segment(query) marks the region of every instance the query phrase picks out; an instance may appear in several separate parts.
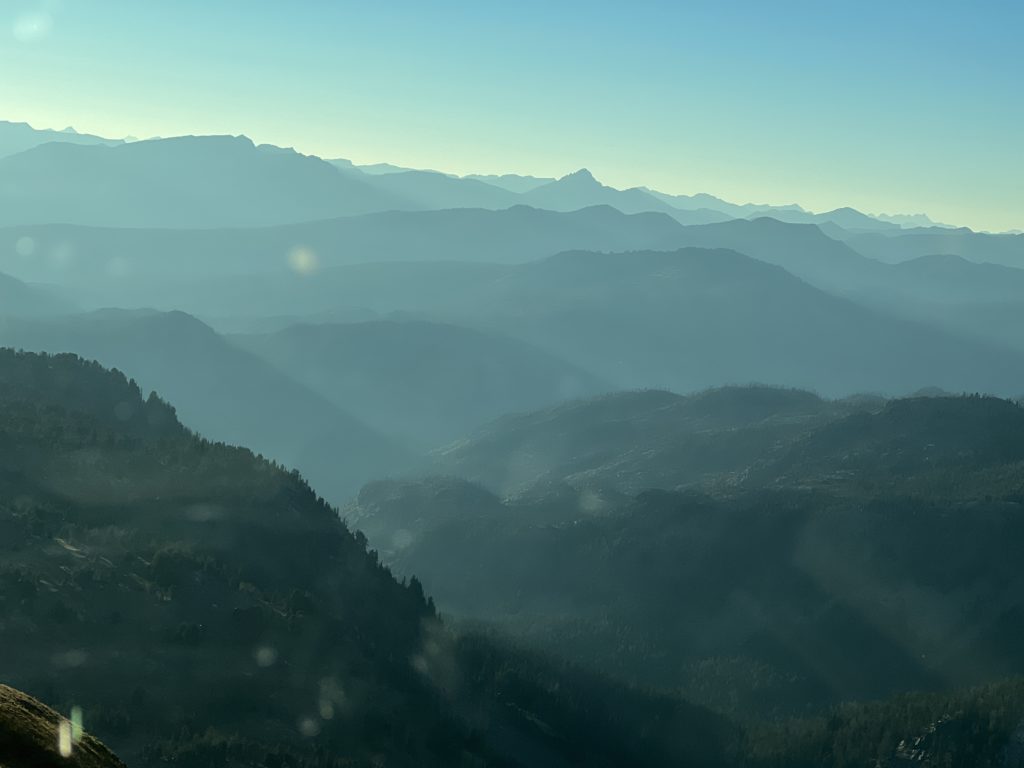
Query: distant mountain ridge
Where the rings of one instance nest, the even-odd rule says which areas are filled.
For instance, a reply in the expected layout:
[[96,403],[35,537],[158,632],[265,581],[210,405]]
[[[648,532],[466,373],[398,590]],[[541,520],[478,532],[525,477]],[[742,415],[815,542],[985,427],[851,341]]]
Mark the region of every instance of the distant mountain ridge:
[[26,123],[0,120],[0,158],[10,156],[49,142],[56,142],[86,145],[105,145],[112,146],[124,143],[123,139],[111,139],[80,133],[69,128],[62,130],[37,129]]
[[29,285],[6,274],[0,273],[0,318],[7,316],[39,316],[74,312],[75,308],[71,302],[63,300],[50,291]]
[[[151,230],[60,225],[18,226],[0,229],[0,271],[8,271],[22,280],[62,286],[76,295],[94,294],[93,307],[145,305],[199,312],[196,297],[212,290],[212,278],[229,278],[237,284],[230,292],[217,291],[216,305],[246,290],[254,275],[288,273],[288,278],[306,279],[293,271],[293,253],[306,253],[318,275],[335,266],[365,262],[422,261],[524,262],[571,249],[628,250],[672,248],[681,227],[669,217],[658,213],[627,215],[607,205],[565,213],[518,206],[504,210],[395,211],[262,228]],[[22,258],[18,249],[27,242],[32,244],[33,258]],[[288,280],[275,279],[283,289]]]
[[257,146],[246,137],[206,136],[143,141],[113,146],[49,143],[0,159],[0,225],[23,225],[56,223],[126,227],[250,227],[310,220],[401,207],[401,201],[358,178],[347,175],[322,160],[277,147]]
[[534,188],[522,194],[523,201],[538,208],[553,210],[569,211],[596,205],[609,205],[626,213],[637,213],[653,211],[665,213],[685,224],[704,223],[727,220],[728,216],[719,212],[704,208],[693,210],[685,210],[673,207],[640,188],[620,190],[603,185],[586,169],[581,169],[559,179]]
[[[621,190],[600,184],[586,168],[554,180],[511,174],[502,176],[471,174],[461,177],[441,172],[414,169],[383,163],[359,166],[342,159],[325,160],[262,144],[262,152],[294,157],[268,168],[264,158],[252,157],[242,162],[239,151],[213,136],[167,138],[128,143],[69,131],[36,130],[26,124],[0,123],[0,202],[7,210],[0,214],[0,224],[65,223],[125,226],[254,226],[387,210],[433,210],[456,207],[505,208],[519,203],[566,211],[607,203],[626,213],[661,211],[688,225],[765,215],[795,223],[823,223],[855,231],[877,231],[932,223],[924,214],[873,217],[847,207],[815,215],[795,205],[736,205],[707,194],[670,195],[639,187]],[[152,145],[129,156],[147,172],[165,176],[163,187],[139,187],[140,180],[127,172],[121,155],[87,155],[55,148],[34,156],[31,151],[51,143],[66,147]],[[5,181],[22,189],[22,196],[37,197],[34,203],[2,195]],[[225,155],[240,178],[231,186],[223,175]],[[268,174],[292,193],[291,197],[275,196]],[[33,176],[44,175],[53,182],[48,189],[33,183]],[[335,179],[316,169],[313,160],[336,172]],[[190,139],[195,155],[182,154],[183,141]],[[261,162],[265,170],[256,172],[244,166]],[[236,198],[234,207],[225,203],[225,197]],[[168,206],[181,207],[173,217]],[[212,185],[209,195],[202,189]]]

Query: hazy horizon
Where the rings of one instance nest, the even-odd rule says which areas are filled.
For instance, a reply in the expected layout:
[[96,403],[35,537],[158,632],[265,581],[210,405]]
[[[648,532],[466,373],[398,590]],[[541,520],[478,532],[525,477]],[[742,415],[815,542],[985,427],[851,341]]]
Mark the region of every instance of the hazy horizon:
[[374,8],[343,3],[317,9],[260,5],[260,13],[245,14],[240,4],[175,3],[174,10],[115,1],[101,5],[45,1],[16,4],[0,18],[8,28],[0,62],[20,77],[0,83],[0,101],[12,121],[115,137],[196,134],[236,134],[321,157],[434,169],[459,175],[514,173],[557,178],[584,166],[610,187],[644,186],[674,194],[708,193],[735,202],[797,203],[814,212],[849,206],[869,213],[926,213],[935,220],[993,232],[1023,229],[1024,192],[1014,180],[1024,175],[1024,157],[1015,129],[1023,116],[1020,101],[1010,98],[1023,56],[1012,36],[1023,18],[1018,6],[906,3],[894,8],[877,3],[836,10],[796,2],[779,11],[748,2],[695,10],[657,1],[631,6],[610,2],[599,15],[573,2],[552,7],[476,7],[454,2]]
[[[278,147],[295,151],[301,154],[330,161],[347,160],[353,162],[354,168],[371,168],[376,165],[394,165],[397,172],[408,170],[421,171],[463,178],[513,175],[544,180],[553,179],[558,180],[582,171],[591,173],[599,183],[619,189],[629,189],[625,187],[615,187],[585,166],[546,176],[521,171],[516,169],[497,172],[474,172],[456,173],[444,168],[425,168],[400,166],[385,158],[367,161],[355,160],[348,156],[324,156],[287,144],[271,144]],[[209,134],[189,133],[140,137],[129,134],[109,135],[80,130],[76,126],[68,124],[61,128],[54,125],[35,125],[28,121],[10,120],[0,117],[0,123],[27,125],[34,130],[83,135],[94,135],[99,138],[130,143],[192,137],[230,137],[247,139],[257,146],[271,143],[258,141],[246,133],[236,134]],[[855,206],[844,204],[832,209],[815,209],[803,203],[800,199],[788,200],[760,200],[741,198],[733,199],[712,195],[730,204],[781,207],[795,204],[808,213],[819,214]],[[924,210],[875,210],[867,209],[860,212],[876,217],[897,216],[927,216],[935,225],[971,228],[968,224],[958,221],[944,221]],[[661,194],[685,195],[713,194],[703,190],[681,192],[677,190],[662,189],[641,183],[630,188],[650,189]],[[988,230],[973,227],[974,231],[998,234],[1019,234],[1022,229]]]

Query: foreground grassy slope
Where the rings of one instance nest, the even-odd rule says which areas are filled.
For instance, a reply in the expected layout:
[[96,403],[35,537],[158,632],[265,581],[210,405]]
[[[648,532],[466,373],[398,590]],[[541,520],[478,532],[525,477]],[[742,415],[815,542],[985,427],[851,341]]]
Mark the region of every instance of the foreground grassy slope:
[[78,731],[70,721],[37,700],[9,686],[0,685],[0,764],[7,768],[124,768],[124,764],[100,742],[88,733]]

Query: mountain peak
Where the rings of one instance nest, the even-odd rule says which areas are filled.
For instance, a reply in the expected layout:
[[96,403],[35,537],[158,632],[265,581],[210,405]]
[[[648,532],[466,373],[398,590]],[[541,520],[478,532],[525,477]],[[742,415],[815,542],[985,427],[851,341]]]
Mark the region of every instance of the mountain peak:
[[563,182],[570,182],[590,184],[600,186],[600,184],[589,170],[585,168],[582,168],[574,172],[561,177],[558,181]]

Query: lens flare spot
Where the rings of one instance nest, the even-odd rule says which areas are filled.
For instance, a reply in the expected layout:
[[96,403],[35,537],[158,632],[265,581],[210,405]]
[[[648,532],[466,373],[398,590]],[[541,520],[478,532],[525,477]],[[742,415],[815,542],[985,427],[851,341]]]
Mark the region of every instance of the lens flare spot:
[[392,539],[393,547],[397,550],[402,550],[407,548],[414,543],[415,537],[413,533],[406,529],[399,529],[393,534]]
[[260,646],[254,653],[255,660],[258,666],[262,668],[267,668],[272,666],[276,663],[278,655],[275,648],[268,646]]
[[51,248],[49,256],[51,264],[56,268],[64,268],[69,266],[74,259],[74,247],[69,242],[63,242]]
[[130,262],[125,257],[115,257],[108,260],[105,265],[105,270],[108,276],[114,278],[123,278],[129,274],[131,267]]
[[329,699],[321,699],[318,706],[320,717],[324,720],[331,720],[334,716],[334,705]]
[[35,253],[36,245],[34,238],[27,236],[23,236],[16,241],[15,248],[17,254],[22,257],[30,257]]
[[54,666],[67,669],[80,667],[86,664],[88,660],[88,655],[84,650],[74,649],[54,655],[52,659]]
[[72,725],[69,721],[62,719],[59,724],[58,729],[58,750],[60,755],[65,758],[71,757],[72,751]]
[[308,248],[299,246],[292,249],[288,255],[288,263],[292,270],[301,275],[309,275],[315,272],[318,267],[318,259],[314,251]]
[[71,710],[71,733],[72,743],[76,744],[81,741],[84,733],[84,720],[83,711],[80,706],[73,706]]
[[298,730],[302,736],[309,738],[317,736],[320,732],[321,727],[319,722],[313,718],[307,717],[301,719],[298,724]]
[[52,15],[44,11],[35,11],[22,14],[15,20],[12,31],[15,38],[21,42],[33,42],[42,39],[48,35],[53,25]]

